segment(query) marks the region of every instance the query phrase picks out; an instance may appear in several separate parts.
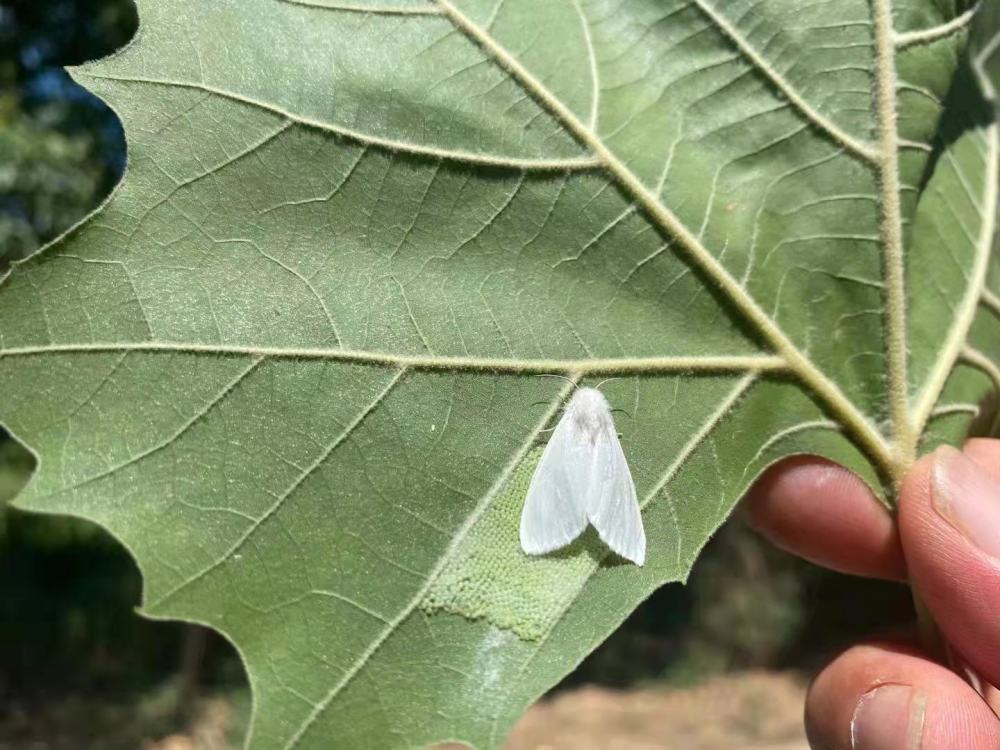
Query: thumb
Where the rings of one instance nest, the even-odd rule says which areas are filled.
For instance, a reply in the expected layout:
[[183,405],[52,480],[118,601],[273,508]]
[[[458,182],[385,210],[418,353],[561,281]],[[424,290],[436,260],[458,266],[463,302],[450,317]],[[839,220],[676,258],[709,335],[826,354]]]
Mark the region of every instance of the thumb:
[[953,448],[943,447],[918,462],[905,481],[900,497],[899,516],[900,533],[911,584],[922,598],[948,642],[983,677],[992,684],[1000,684],[1000,484],[981,466]]

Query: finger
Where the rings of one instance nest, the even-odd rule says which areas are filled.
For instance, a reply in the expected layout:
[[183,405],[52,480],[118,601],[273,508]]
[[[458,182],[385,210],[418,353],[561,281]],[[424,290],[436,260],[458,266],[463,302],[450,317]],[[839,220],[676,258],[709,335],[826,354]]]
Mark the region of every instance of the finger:
[[971,451],[977,461],[952,448],[943,447],[918,462],[904,483],[900,497],[899,518],[900,532],[912,584],[926,604],[946,639],[987,682],[1000,685],[1000,568],[1000,484],[994,479],[995,473],[984,470],[979,462],[988,459],[990,450],[980,444]]
[[982,676],[954,649],[948,646],[946,650],[947,666],[961,677],[979,694],[996,716],[1000,717],[1000,690],[984,680]]
[[811,746],[817,750],[966,750],[1000,750],[1000,723],[976,692],[951,671],[901,647],[886,645],[869,645],[852,648],[837,659],[820,674],[810,688],[806,703],[806,727]]
[[853,473],[827,460],[812,456],[796,456],[784,460],[769,469],[750,490],[745,501],[750,524],[779,547],[818,564],[844,573],[904,581],[906,573],[897,530],[888,512],[875,498],[868,486]]
[[966,442],[962,451],[965,455],[980,466],[995,481],[1000,482],[1000,440],[987,438],[974,438]]

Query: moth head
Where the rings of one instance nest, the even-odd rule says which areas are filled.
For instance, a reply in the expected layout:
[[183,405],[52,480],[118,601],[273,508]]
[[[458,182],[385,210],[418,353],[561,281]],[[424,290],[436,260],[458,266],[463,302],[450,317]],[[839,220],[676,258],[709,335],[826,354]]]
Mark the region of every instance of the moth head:
[[594,388],[580,388],[574,394],[567,407],[567,416],[571,419],[578,434],[585,436],[592,442],[609,429],[613,429],[613,423],[608,402],[601,392]]

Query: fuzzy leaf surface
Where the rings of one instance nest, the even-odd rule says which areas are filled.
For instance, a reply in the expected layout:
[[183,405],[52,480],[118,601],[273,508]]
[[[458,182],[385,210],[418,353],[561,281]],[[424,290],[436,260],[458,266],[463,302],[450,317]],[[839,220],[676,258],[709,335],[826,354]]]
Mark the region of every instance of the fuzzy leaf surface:
[[[15,503],[22,508],[87,517],[105,526],[131,550],[145,578],[143,613],[204,623],[226,634],[243,656],[255,696],[250,748],[408,748],[447,738],[495,748],[525,707],[568,672],[660,584],[685,578],[702,546],[762,469],[790,453],[818,452],[860,473],[891,502],[893,484],[920,451],[962,437],[1000,378],[1000,272],[991,255],[996,225],[998,136],[985,70],[996,69],[994,36],[977,29],[972,60],[965,53],[976,13],[960,0],[725,0],[366,0],[139,0],[140,34],[124,52],[72,71],[77,80],[110,104],[126,124],[130,165],[121,187],[89,221],[12,270],[0,287],[0,419],[39,456],[39,471]],[[561,554],[529,560],[518,549],[517,516],[541,443],[572,385],[541,373],[598,383],[614,407],[643,508],[650,553],[643,569],[614,560],[590,534]]]

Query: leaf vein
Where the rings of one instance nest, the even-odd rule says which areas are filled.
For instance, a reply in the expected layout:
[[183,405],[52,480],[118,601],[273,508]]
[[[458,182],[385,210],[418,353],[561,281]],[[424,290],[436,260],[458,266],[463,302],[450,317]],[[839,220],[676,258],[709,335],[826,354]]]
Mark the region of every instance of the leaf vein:
[[587,50],[592,87],[591,102],[588,126],[591,130],[597,130],[598,126],[600,91],[600,80],[596,52],[593,42],[589,22],[578,0],[571,0],[581,23]]
[[[664,492],[669,482],[673,479],[697,448],[725,418],[736,404],[758,379],[759,373],[751,372],[738,380],[735,386],[682,448],[651,489],[640,502],[640,509],[645,509],[660,493]],[[600,559],[593,562],[589,571],[574,593],[569,596],[561,610],[552,621],[546,633],[537,641],[537,645],[521,665],[518,671],[522,675],[541,652],[545,644],[558,625],[563,620],[603,561],[611,553],[605,552]],[[491,732],[491,738],[495,737],[498,727],[500,710],[494,714]],[[671,515],[676,513],[671,505]]]
[[533,446],[540,431],[552,417],[575,386],[580,377],[575,377],[561,389],[542,417],[529,432],[527,437],[498,476],[494,483],[469,514],[427,576],[424,584],[410,600],[369,645],[342,677],[332,687],[306,718],[284,746],[284,750],[290,750],[298,744],[322,713],[361,670],[402,623],[418,606],[453,556],[461,547],[467,535],[490,506],[493,500],[506,485],[510,477]]
[[345,428],[289,486],[261,516],[257,518],[237,540],[219,557],[210,564],[177,585],[144,609],[151,612],[160,607],[181,592],[219,567],[231,558],[267,520],[280,510],[286,500],[314,471],[320,467],[335,450],[347,440],[360,425],[384,400],[399,382],[407,371],[406,367],[400,368],[373,400]]
[[411,16],[432,15],[440,15],[440,11],[432,6],[412,5],[399,5],[395,6],[371,4],[357,4],[337,2],[333,0],[278,0],[287,4],[319,8],[335,11],[377,15]]
[[764,371],[782,371],[788,368],[782,357],[764,354],[754,355],[683,356],[586,359],[513,359],[467,356],[436,356],[394,355],[373,351],[332,348],[307,348],[151,342],[56,345],[0,349],[0,358],[70,353],[98,353],[131,351],[151,353],[172,352],[196,355],[227,355],[261,357],[277,359],[318,359],[424,370],[465,371],[507,373],[576,373],[591,374],[737,371],[750,369]]
[[174,432],[165,439],[134,456],[99,473],[85,478],[70,486],[61,488],[51,495],[75,491],[83,487],[106,478],[159,452],[168,447],[200,421],[213,409],[217,406],[264,361],[264,357],[256,356],[250,365],[242,370],[235,378],[225,385],[219,393],[185,422]]
[[756,50],[736,27],[721,13],[705,0],[694,0],[694,3],[709,20],[732,42],[752,65],[771,82],[786,99],[812,124],[850,152],[868,162],[877,163],[879,156],[871,145],[862,142],[842,129],[807,102],[785,78]]
[[977,3],[966,11],[947,22],[933,27],[905,32],[895,32],[893,41],[898,49],[917,44],[925,44],[933,42],[961,31],[970,25],[981,4]]
[[945,339],[926,382],[919,395],[914,411],[914,421],[917,435],[922,431],[956,361],[961,355],[979,303],[992,296],[985,286],[994,237],[997,228],[998,184],[1000,180],[1000,127],[995,123],[987,129],[986,137],[988,146],[984,174],[984,188],[980,212],[982,216],[978,241],[975,246],[974,260],[966,292],[956,312],[954,322]]
[[214,95],[277,114],[295,123],[364,144],[392,151],[448,161],[516,170],[527,170],[548,172],[559,171],[589,171],[601,167],[600,161],[592,158],[537,159],[513,157],[428,146],[405,140],[384,138],[294,113],[281,107],[254,98],[201,83],[148,78],[103,75],[79,72],[81,76],[124,83],[134,83],[201,90]]
[[892,466],[891,451],[881,433],[857,408],[840,389],[801,352],[726,268],[626,165],[556,97],[491,36],[455,7],[451,0],[435,0],[452,23],[527,90],[559,120],[571,134],[594,153],[619,182],[622,188],[636,199],[650,218],[665,232],[674,236],[691,261],[719,285],[730,301],[780,354],[789,366],[850,429],[851,433],[865,448],[874,461],[885,466]]

